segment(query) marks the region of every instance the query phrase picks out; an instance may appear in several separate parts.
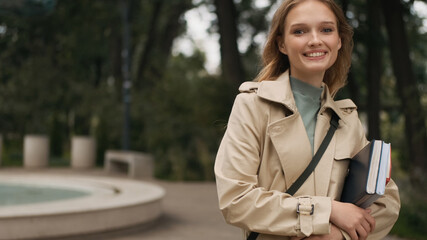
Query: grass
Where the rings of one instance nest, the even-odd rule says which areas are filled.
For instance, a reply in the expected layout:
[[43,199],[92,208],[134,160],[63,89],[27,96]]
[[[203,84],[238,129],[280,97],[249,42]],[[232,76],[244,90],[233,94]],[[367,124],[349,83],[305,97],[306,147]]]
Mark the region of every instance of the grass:
[[[16,153],[12,152],[10,153],[4,153],[2,157],[1,166],[10,167],[21,167],[24,165],[23,162],[23,155],[20,153]],[[49,158],[48,165],[50,167],[66,167],[70,166],[70,161],[69,157],[58,157],[52,156]]]
[[422,240],[426,239],[427,233],[427,194],[425,190],[425,186],[414,186],[410,181],[408,173],[404,171],[397,165],[393,173],[395,177],[395,181],[399,188],[399,192],[401,200],[401,208],[399,217],[391,232],[391,234],[407,239],[418,240]]
[[393,228],[391,234],[406,238],[414,239],[415,240],[419,240],[426,239],[427,233],[427,207],[426,203],[422,202],[413,202],[409,204],[404,203],[402,205],[399,218]]
[[23,155],[20,153],[15,152],[12,152],[8,153],[4,153],[1,160],[1,166],[23,166]]

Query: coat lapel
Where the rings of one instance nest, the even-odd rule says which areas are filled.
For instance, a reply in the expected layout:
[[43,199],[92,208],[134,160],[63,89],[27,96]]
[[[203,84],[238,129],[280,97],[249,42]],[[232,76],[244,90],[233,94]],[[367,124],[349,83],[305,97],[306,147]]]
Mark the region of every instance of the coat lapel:
[[301,174],[309,163],[311,159],[311,146],[301,117],[297,111],[292,91],[290,85],[288,72],[284,72],[276,81],[264,81],[260,83],[257,94],[262,98],[274,102],[279,103],[285,106],[285,113],[270,113],[273,114],[278,114],[278,116],[271,116],[272,120],[267,129],[267,133],[271,138],[273,145],[277,152],[280,160],[286,183],[286,188],[289,188]]
[[280,160],[286,183],[286,190],[290,187],[302,173],[311,160],[311,147],[302,121],[300,115],[294,114],[269,125],[267,131],[278,154]]
[[[333,162],[334,157],[335,141],[336,137],[333,137],[330,143],[314,171],[315,187],[315,195],[320,196],[326,196],[327,194],[331,173]],[[323,115],[319,115],[317,119],[315,134],[314,147],[317,150],[324,138],[330,126],[330,118]]]
[[[315,187],[315,194],[318,196],[326,196],[327,194],[333,165],[335,156],[336,139],[336,135],[335,133],[330,143],[320,161],[314,171]],[[332,111],[336,113],[340,119],[342,125],[343,119],[342,113],[336,105],[334,101],[330,95],[327,86],[324,84],[325,91],[323,93],[321,108],[318,114],[315,133],[314,148],[317,152],[317,150],[325,137],[327,132],[330,127],[331,113]]]
[[[270,137],[279,157],[284,175],[287,189],[291,186],[302,173],[312,159],[312,153],[310,143],[302,120],[297,110],[289,81],[289,73],[285,72],[279,78],[274,81],[264,81],[260,83],[257,93],[261,98],[284,105],[290,114],[279,118],[275,118],[269,125],[267,129],[267,133]],[[335,151],[335,137],[333,137],[329,145],[312,175],[306,181],[297,192],[296,195],[305,194],[311,194],[321,196],[326,196],[328,189]],[[330,111],[336,112],[340,119],[343,119],[341,113],[329,93],[327,86],[324,83],[325,90],[323,94],[321,108],[319,112],[316,125],[314,145],[314,152],[317,150],[324,138],[329,128],[331,115]]]

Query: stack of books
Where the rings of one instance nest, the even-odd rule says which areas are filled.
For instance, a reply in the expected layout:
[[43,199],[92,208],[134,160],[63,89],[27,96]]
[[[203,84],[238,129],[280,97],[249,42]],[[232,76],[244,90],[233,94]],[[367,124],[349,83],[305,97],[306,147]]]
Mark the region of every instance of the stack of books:
[[358,206],[363,208],[367,208],[377,199],[384,194],[386,184],[387,184],[390,179],[391,171],[391,145],[381,140],[373,140],[368,144],[350,160],[349,171],[345,181],[341,198],[341,202],[346,202],[353,203]]

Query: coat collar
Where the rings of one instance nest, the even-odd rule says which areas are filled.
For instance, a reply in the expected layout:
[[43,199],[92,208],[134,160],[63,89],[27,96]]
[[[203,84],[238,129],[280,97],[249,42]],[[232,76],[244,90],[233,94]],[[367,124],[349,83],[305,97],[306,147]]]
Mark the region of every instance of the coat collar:
[[[289,71],[285,71],[275,80],[267,80],[260,82],[258,88],[257,92],[258,96],[262,98],[270,101],[279,103],[283,105],[293,112],[297,112],[297,109],[294,98],[291,88],[289,77]],[[327,110],[325,109],[330,109],[336,113],[341,120],[345,121],[342,112],[333,99],[326,84],[322,83],[324,90],[322,94],[322,100],[321,107],[318,113],[322,114]]]

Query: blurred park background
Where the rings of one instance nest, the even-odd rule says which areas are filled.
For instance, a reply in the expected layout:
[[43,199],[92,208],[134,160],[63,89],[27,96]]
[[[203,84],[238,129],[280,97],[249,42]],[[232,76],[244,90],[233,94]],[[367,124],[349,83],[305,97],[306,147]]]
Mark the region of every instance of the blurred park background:
[[[216,151],[224,131],[233,101],[240,83],[252,80],[260,69],[260,56],[273,12],[281,1],[274,0],[8,0],[0,0],[0,133],[3,140],[1,167],[22,166],[23,138],[29,134],[47,135],[50,140],[50,167],[70,166],[70,137],[84,135],[95,137],[97,144],[97,166],[103,166],[104,153],[108,149],[127,149],[150,153],[155,156],[155,174],[157,178],[175,181],[214,181],[213,167]],[[353,62],[346,87],[338,93],[337,99],[350,98],[358,105],[360,116],[366,127],[368,139],[382,139],[393,144],[393,176],[400,188],[402,203],[401,216],[391,233],[410,239],[424,239],[427,234],[426,174],[427,150],[426,118],[427,100],[427,1],[401,0],[338,0],[355,31]]]

